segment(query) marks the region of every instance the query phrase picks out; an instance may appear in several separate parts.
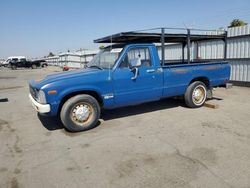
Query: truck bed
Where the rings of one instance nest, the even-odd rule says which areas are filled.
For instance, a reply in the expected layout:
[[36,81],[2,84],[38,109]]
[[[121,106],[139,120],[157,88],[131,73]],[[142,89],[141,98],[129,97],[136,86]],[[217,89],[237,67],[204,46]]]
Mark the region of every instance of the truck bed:
[[203,80],[206,84],[208,88],[213,87],[221,86],[227,83],[229,78],[228,75],[228,70],[230,73],[230,66],[227,62],[223,61],[219,62],[197,62],[188,64],[186,63],[174,63],[170,64],[170,63],[166,64],[162,67],[164,74],[164,83],[163,96],[165,97],[169,97],[178,95],[182,95],[185,93],[186,89],[190,83],[194,80]]
[[[227,62],[223,60],[219,61],[221,60],[213,60],[199,59],[201,60],[195,59],[197,60],[194,60],[189,63],[186,61],[183,62],[182,60],[164,60],[164,64],[163,66],[173,65],[177,65],[181,64],[182,65],[195,64],[214,63],[218,63]],[[162,64],[162,61],[161,62]]]

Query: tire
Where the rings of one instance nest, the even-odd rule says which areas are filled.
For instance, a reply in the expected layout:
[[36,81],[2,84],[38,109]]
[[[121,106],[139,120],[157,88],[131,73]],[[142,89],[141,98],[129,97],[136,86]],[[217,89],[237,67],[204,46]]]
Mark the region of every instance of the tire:
[[14,70],[18,69],[17,68],[17,66],[15,65],[11,65],[11,69]]
[[[79,95],[77,95],[67,100],[63,105],[60,114],[60,118],[65,128],[70,131],[73,132],[85,131],[93,128],[96,126],[100,116],[100,108],[99,104],[95,98],[89,95],[83,94]],[[84,111],[85,113],[81,112]]]
[[188,87],[184,96],[186,105],[191,108],[198,108],[204,105],[205,102],[207,98],[207,88],[205,84],[203,82],[199,81],[194,81],[196,82],[191,83]]
[[37,67],[37,65],[36,64],[32,64],[31,67],[32,69],[36,69]]

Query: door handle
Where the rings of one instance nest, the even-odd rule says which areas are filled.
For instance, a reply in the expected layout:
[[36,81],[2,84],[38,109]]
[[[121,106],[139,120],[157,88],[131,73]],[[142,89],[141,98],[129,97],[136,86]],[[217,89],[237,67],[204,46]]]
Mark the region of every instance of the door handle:
[[154,69],[150,69],[146,70],[147,73],[151,73],[157,71]]

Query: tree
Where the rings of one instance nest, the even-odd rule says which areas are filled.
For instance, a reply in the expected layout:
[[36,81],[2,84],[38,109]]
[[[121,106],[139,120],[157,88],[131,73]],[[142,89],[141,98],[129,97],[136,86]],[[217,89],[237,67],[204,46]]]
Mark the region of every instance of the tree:
[[230,24],[228,27],[228,28],[242,26],[246,25],[248,24],[244,21],[239,19],[234,19]]
[[49,57],[51,57],[56,56],[51,52],[49,52],[48,58]]
[[106,46],[102,45],[100,46],[99,47],[100,51],[101,50],[105,48],[105,47]]

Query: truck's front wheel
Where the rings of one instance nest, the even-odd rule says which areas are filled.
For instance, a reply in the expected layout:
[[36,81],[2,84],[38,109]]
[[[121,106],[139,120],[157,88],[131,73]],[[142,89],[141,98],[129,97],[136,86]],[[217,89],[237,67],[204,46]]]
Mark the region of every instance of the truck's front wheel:
[[37,65],[36,64],[32,64],[31,67],[32,69],[36,69],[37,67]]
[[198,81],[195,81],[189,85],[187,89],[184,98],[185,96],[185,102],[188,107],[193,108],[197,108],[203,106],[207,98],[207,89],[206,85],[202,82]]
[[83,94],[79,95],[77,95],[67,100],[63,105],[60,113],[60,117],[62,122],[67,130],[74,132],[83,131],[88,130],[95,127],[99,119],[100,115],[100,108],[99,104],[95,98],[89,95]]

